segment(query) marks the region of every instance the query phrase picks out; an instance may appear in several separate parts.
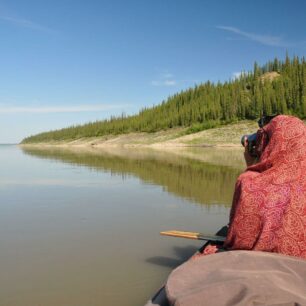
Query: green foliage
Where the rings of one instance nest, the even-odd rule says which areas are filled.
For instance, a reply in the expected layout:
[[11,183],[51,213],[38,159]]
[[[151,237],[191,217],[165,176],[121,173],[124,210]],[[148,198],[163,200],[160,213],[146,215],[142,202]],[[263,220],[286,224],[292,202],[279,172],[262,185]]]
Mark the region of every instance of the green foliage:
[[204,130],[221,126],[221,125],[229,123],[230,122],[220,122],[216,120],[214,121],[208,121],[201,123],[197,123],[193,124],[186,130],[185,134],[190,134],[198,132]]
[[[149,108],[142,109],[137,115],[129,116],[122,115],[101,121],[91,122],[84,125],[73,126],[59,130],[47,132],[25,138],[21,143],[34,143],[67,140],[108,135],[115,135],[133,132],[154,132],[175,127],[189,127],[188,133],[194,132],[239,120],[259,118],[262,113],[286,113],[295,115],[306,119],[306,65],[305,58],[294,57],[291,61],[287,55],[285,61],[274,60],[261,67],[255,62],[253,72],[244,73],[237,79],[230,80],[224,83],[216,83],[206,82],[170,97],[159,105]],[[271,72],[275,72],[273,78]]]

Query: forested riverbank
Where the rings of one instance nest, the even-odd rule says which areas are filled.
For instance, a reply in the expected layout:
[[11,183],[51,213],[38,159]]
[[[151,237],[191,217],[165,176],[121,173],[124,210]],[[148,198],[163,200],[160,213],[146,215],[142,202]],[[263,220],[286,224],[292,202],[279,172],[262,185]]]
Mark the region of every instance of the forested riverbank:
[[290,59],[287,55],[284,62],[276,58],[261,67],[255,62],[253,71],[241,73],[240,77],[221,83],[206,82],[174,95],[155,107],[142,109],[137,115],[129,116],[112,117],[106,120],[93,122],[83,125],[72,126],[59,130],[42,133],[25,138],[22,142],[23,144],[34,143],[65,141],[71,141],[79,139],[110,136],[132,133],[152,133],[177,128],[181,129],[181,134],[188,134],[242,120],[253,120],[257,118],[263,113],[269,114],[274,113],[292,114],[302,118],[306,118],[306,62],[304,57],[301,59],[297,57]]
[[245,120],[237,123],[233,123],[189,134],[186,135],[186,128],[175,128],[151,133],[137,132],[118,135],[109,135],[97,137],[85,137],[74,140],[59,140],[45,141],[34,143],[24,143],[20,146],[40,147],[44,146],[69,147],[88,147],[101,148],[128,147],[143,147],[159,149],[176,149],[179,147],[205,147],[209,146],[226,147],[241,147],[240,140],[242,135],[253,133],[258,129],[258,125],[256,121]]

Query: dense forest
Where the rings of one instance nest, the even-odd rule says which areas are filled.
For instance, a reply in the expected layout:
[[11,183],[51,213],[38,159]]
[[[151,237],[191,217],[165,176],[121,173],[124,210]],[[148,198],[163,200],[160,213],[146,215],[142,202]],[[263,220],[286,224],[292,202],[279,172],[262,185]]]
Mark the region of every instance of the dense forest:
[[239,78],[233,79],[223,83],[217,83],[207,82],[176,94],[154,107],[142,109],[137,115],[114,117],[101,121],[91,122],[84,125],[73,126],[53,131],[41,133],[24,139],[21,143],[32,143],[76,139],[86,137],[94,137],[113,134],[113,135],[134,132],[153,132],[176,127],[189,127],[189,133],[240,120],[258,118],[262,113],[271,114],[277,113],[292,114],[302,118],[306,118],[306,63],[305,58],[294,57],[290,59],[287,55],[283,62],[276,58],[263,66],[259,66],[255,61],[253,71],[242,73]]

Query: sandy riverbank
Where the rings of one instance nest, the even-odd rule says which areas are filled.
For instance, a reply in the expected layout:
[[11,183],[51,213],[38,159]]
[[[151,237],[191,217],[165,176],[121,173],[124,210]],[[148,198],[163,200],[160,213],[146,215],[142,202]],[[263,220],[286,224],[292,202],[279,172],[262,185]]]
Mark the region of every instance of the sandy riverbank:
[[242,135],[252,133],[258,129],[256,122],[250,121],[244,121],[237,123],[219,127],[187,135],[185,135],[185,129],[179,128],[153,133],[134,133],[119,135],[110,135],[101,137],[85,138],[68,141],[58,141],[33,144],[22,144],[22,146],[57,147],[85,147],[108,148],[120,147],[133,148],[139,147],[140,148],[171,149],[182,147],[241,147],[240,140]]

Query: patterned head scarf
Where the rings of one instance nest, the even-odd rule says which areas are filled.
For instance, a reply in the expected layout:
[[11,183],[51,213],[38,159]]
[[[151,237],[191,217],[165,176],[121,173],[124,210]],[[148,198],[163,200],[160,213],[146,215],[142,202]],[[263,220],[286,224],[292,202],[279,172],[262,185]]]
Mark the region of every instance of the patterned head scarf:
[[236,184],[230,218],[229,230],[225,244],[228,249],[241,249],[274,252],[306,258],[306,127],[303,121],[291,116],[280,115],[272,119],[268,124],[258,131],[256,148],[259,158],[257,163],[249,167],[239,177]]

